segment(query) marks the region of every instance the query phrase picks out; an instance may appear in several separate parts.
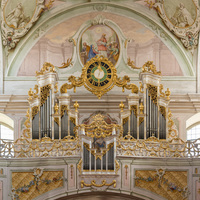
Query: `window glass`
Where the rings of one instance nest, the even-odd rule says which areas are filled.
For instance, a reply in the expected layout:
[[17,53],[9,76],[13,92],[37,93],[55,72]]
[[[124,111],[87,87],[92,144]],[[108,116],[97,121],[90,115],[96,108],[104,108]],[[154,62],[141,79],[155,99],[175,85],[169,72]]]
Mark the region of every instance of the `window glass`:
[[12,140],[13,142],[14,138],[14,134],[13,130],[1,124],[0,125],[0,139]]
[[187,131],[187,140],[194,140],[200,138],[200,124],[197,125],[193,127],[188,130]]

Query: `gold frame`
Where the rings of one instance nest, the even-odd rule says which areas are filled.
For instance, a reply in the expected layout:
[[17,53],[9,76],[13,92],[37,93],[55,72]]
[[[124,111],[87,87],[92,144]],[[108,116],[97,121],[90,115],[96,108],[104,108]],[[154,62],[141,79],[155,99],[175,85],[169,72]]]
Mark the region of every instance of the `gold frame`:
[[[84,85],[84,86],[86,89],[94,94],[100,99],[102,95],[103,95],[112,89],[115,85],[119,87],[122,87],[122,91],[124,92],[124,88],[131,90],[132,93],[138,93],[138,87],[134,84],[128,84],[129,81],[130,83],[130,78],[127,76],[122,77],[124,78],[119,78],[117,75],[117,71],[113,64],[106,58],[102,56],[96,56],[89,61],[88,61],[84,67],[83,67],[81,76],[77,78],[78,77],[71,76],[67,79],[70,83],[71,84],[65,83],[65,84],[61,86],[60,91],[62,93],[67,93],[67,89],[71,89],[74,88],[74,92],[76,92],[76,87],[80,87]],[[97,63],[96,62],[100,64],[102,62],[108,65],[111,70],[111,78],[108,83],[104,86],[93,86],[93,85],[89,83],[87,76],[87,70],[93,63]]]

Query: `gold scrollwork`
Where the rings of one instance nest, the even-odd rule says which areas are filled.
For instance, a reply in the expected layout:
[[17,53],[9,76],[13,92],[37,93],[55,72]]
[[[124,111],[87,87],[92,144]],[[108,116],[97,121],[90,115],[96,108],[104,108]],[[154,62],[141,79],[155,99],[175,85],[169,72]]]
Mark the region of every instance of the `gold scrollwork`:
[[102,184],[96,184],[96,181],[94,180],[92,180],[90,184],[86,184],[84,180],[81,180],[81,187],[82,189],[85,185],[85,187],[89,187],[93,186],[98,187],[109,186],[113,185],[114,189],[116,186],[116,180],[114,180],[110,183],[108,184],[106,180],[102,180]]
[[127,118],[123,118],[123,125],[127,123],[125,122],[128,122],[129,117],[125,117]]
[[140,67],[136,67],[135,64],[135,62],[133,61],[131,61],[130,56],[127,61],[127,65],[131,67],[133,69],[140,69]]
[[[86,63],[86,64],[82,69],[82,73],[80,77],[69,76],[68,80],[69,84],[67,83],[61,86],[60,92],[63,93],[67,93],[67,89],[71,89],[74,88],[74,92],[76,92],[76,87],[79,87],[84,86],[87,90],[91,92],[99,98],[106,93],[112,89],[115,85],[119,87],[122,87],[123,92],[125,88],[129,90],[133,93],[138,93],[138,87],[134,84],[128,84],[129,81],[130,83],[130,79],[128,76],[124,76],[122,79],[118,77],[117,76],[117,71],[116,69],[110,61],[106,58],[102,56],[96,56]],[[102,70],[101,65],[107,65],[109,68],[111,72],[110,73],[110,78],[108,79],[106,84],[102,85],[98,83],[98,86],[94,86],[88,78],[87,75],[88,68],[94,64],[101,68],[98,70]],[[90,75],[90,79],[93,81],[95,80],[92,80]]]
[[138,109],[137,105],[132,105],[131,108],[131,110],[133,110],[135,116],[137,117],[138,113]]
[[161,75],[161,72],[156,70],[156,68],[154,64],[153,65],[153,61],[149,61],[145,63],[142,68],[142,72],[148,72],[152,73],[156,75]]
[[160,112],[164,117],[166,120],[166,108],[163,106],[159,106],[159,110]]
[[72,58],[68,58],[66,63],[62,63],[62,66],[57,68],[61,69],[66,68],[72,65],[73,63],[72,62]]
[[40,98],[40,106],[42,106],[45,102],[49,96],[50,95],[51,85],[52,84],[49,84],[40,88],[40,95],[41,93]]
[[30,110],[28,108],[26,116],[27,118],[24,123],[24,124],[26,128],[30,128]]
[[144,87],[142,83],[143,82],[139,82],[140,86],[139,89],[140,93],[144,93],[144,89],[143,91]]
[[160,84],[160,91],[159,89],[160,93],[160,97],[165,97],[165,93],[161,90],[163,90],[163,86],[164,85]]
[[119,135],[122,135],[123,133],[123,129],[121,125],[113,124],[107,124],[104,119],[104,116],[100,114],[98,114],[93,117],[93,119],[94,119],[92,123],[88,125],[84,124],[79,125],[74,128],[74,132],[77,136],[78,134],[78,130],[80,129],[84,129],[85,131],[85,135],[89,137],[94,137],[99,138],[103,137],[104,138],[109,136],[112,135],[113,129],[117,130],[115,131],[119,130]]
[[139,117],[139,125],[144,121],[144,117]]
[[32,107],[32,121],[33,119],[38,112],[39,110],[39,106],[36,106]]
[[40,72],[36,71],[36,76],[43,75],[47,73],[56,73],[55,68],[51,63],[45,62],[42,69],[41,68]]
[[152,101],[153,101],[154,104],[157,104],[157,96],[158,98],[157,91],[157,86],[152,86],[154,85],[147,84],[147,88],[149,93],[149,97],[150,96]]
[[70,117],[70,121],[75,125],[76,125],[76,121],[74,117]]
[[174,123],[174,121],[172,119],[172,114],[170,108],[168,111],[168,129],[169,137],[173,138],[177,137],[178,133],[177,135],[177,130],[173,129]]
[[61,109],[60,107],[61,111],[60,109],[61,113],[60,111],[61,115],[61,119],[63,116],[65,111],[69,112],[68,111],[68,106],[66,105],[61,105]]
[[59,117],[55,117],[54,120],[59,127],[60,122],[59,124]]

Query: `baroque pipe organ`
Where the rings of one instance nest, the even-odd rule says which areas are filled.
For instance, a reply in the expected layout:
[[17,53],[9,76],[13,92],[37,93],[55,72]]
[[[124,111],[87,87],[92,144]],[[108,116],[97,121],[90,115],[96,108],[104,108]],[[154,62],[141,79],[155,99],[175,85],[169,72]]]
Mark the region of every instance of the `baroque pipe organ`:
[[[54,66],[49,63],[45,63],[41,71],[36,73],[37,81],[34,92],[30,88],[29,95],[29,100],[30,108],[27,114],[29,117],[26,122],[27,128],[23,133],[23,138],[27,139],[34,144],[38,142],[51,144],[58,149],[50,153],[56,156],[61,156],[72,155],[72,152],[80,153],[81,158],[79,164],[80,173],[95,172],[103,172],[114,173],[118,170],[119,164],[116,159],[117,153],[116,149],[122,147],[123,142],[145,141],[149,138],[161,139],[164,140],[170,138],[177,137],[177,132],[172,127],[173,123],[171,119],[171,113],[168,108],[170,92],[168,88],[164,93],[161,82],[161,74],[156,69],[152,62],[145,63],[140,74],[139,88],[136,84],[129,84],[130,80],[128,76],[121,78],[117,77],[117,72],[115,68],[107,58],[96,56],[87,63],[82,70],[81,77],[77,78],[73,76],[69,77],[68,82],[61,86],[59,94],[57,73]],[[115,86],[121,87],[123,92],[125,89],[132,90],[128,97],[128,109],[125,110],[123,101],[119,105],[119,109],[121,123],[115,124],[106,122],[103,115],[99,114],[93,117],[91,124],[80,124],[78,120],[78,109],[79,105],[77,101],[74,105],[74,110],[70,109],[70,97],[67,92],[68,89],[76,88],[83,86],[90,91],[99,98]],[[98,77],[93,77],[93,74],[98,74],[103,72],[105,77],[98,79]],[[38,155],[35,151],[34,156]],[[50,150],[45,153],[48,154]]]

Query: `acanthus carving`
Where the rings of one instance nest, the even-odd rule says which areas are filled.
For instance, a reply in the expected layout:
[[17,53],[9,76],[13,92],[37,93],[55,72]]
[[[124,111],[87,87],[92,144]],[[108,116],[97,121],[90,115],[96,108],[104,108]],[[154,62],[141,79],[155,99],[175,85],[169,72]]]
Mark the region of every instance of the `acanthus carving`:
[[41,95],[40,96],[40,106],[42,106],[45,102],[49,96],[50,94],[51,86],[49,83],[48,85],[41,87],[40,90]]
[[157,86],[152,86],[154,85],[147,84],[147,88],[149,93],[149,97],[150,96],[152,101],[153,101],[154,104],[157,104],[157,96],[158,98],[157,91]]

